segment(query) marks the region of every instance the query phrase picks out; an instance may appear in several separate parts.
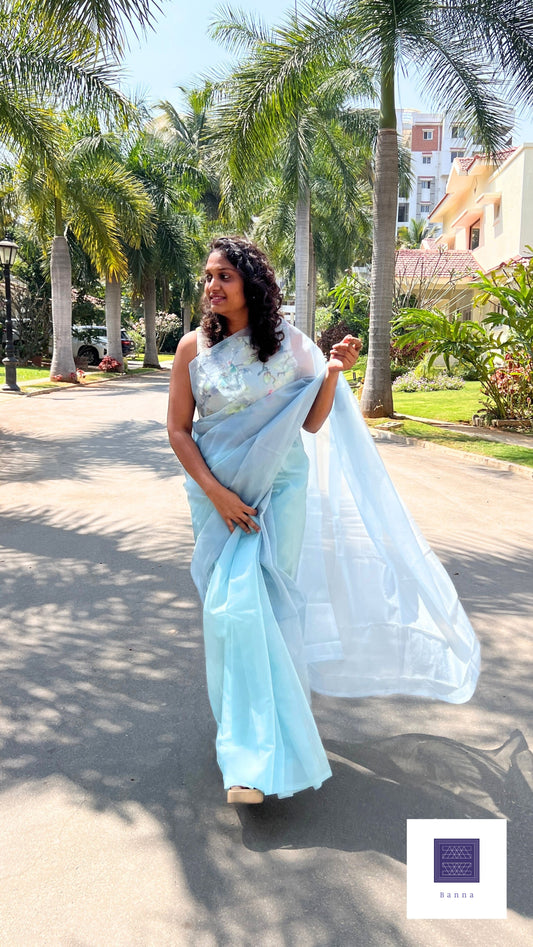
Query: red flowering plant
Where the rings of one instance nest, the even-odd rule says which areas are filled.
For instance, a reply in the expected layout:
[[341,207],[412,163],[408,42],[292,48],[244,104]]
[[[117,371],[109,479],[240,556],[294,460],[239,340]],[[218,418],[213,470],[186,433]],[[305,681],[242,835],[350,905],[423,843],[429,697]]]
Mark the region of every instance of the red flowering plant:
[[504,357],[504,362],[495,371],[491,380],[498,391],[502,402],[505,406],[505,417],[520,420],[525,419],[529,420],[533,419],[533,360],[524,353],[520,354],[507,352]]
[[99,370],[103,372],[116,373],[123,371],[123,367],[121,363],[108,355],[105,355],[101,361],[98,366]]
[[51,380],[54,381],[59,382],[74,383],[78,381],[77,373],[73,372],[66,375],[59,374],[51,376]]

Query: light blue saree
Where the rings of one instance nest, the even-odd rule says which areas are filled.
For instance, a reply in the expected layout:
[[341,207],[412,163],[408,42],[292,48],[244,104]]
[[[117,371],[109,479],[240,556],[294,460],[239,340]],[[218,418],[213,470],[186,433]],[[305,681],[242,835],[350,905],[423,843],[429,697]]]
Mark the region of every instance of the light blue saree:
[[479,645],[449,577],[412,522],[388,477],[347,383],[341,375],[331,417],[318,436],[300,430],[320,387],[324,370],[324,355],[304,336],[285,322],[282,347],[265,365],[257,361],[246,329],[207,349],[200,338],[199,352],[189,369],[199,416],[192,433],[213,475],[258,511],[259,533],[230,532],[200,487],[190,478],[186,479],[196,542],[191,571],[203,603],[208,692],[217,725],[217,756],[226,786],[248,785],[282,797],[311,786],[318,788],[331,773],[310,708],[310,692],[349,697],[406,693],[460,703],[472,696],[479,671]]

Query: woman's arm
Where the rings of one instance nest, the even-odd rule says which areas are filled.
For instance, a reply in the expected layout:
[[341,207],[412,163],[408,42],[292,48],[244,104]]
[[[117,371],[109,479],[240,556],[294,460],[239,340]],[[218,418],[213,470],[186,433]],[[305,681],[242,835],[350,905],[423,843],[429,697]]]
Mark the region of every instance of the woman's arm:
[[237,494],[223,486],[212,474],[192,436],[192,425],[195,408],[195,403],[191,387],[189,373],[189,364],[197,354],[197,343],[196,332],[190,332],[181,339],[177,349],[171,374],[167,426],[170,444],[185,470],[198,483],[224,520],[232,533],[236,524],[246,532],[259,531],[259,527],[252,518],[258,511],[245,504]]
[[350,335],[332,347],[329,359],[326,366],[326,372],[324,380],[310,411],[303,425],[304,430],[314,434],[318,432],[332,409],[339,373],[353,368],[359,356],[362,345],[361,341]]

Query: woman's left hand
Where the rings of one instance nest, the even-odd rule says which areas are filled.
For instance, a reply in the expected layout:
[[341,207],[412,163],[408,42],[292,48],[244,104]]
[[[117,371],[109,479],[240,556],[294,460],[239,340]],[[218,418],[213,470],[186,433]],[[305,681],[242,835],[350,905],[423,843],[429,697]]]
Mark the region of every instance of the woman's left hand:
[[327,369],[331,372],[339,372],[351,369],[356,363],[360,353],[362,346],[361,340],[351,335],[346,335],[342,341],[332,346],[329,359],[327,363]]

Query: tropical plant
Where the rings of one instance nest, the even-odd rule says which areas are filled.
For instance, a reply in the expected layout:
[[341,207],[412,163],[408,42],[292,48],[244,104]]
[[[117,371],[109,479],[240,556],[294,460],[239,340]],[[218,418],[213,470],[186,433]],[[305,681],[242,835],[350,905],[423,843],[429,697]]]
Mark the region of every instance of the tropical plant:
[[393,295],[398,187],[398,142],[396,120],[395,78],[398,68],[410,68],[429,99],[441,110],[458,120],[489,155],[495,155],[502,146],[508,123],[508,110],[496,93],[503,87],[507,98],[523,105],[533,103],[533,23],[530,0],[450,0],[437,4],[432,0],[342,0],[334,6],[308,14],[306,22],[313,24],[316,46],[327,47],[332,58],[336,49],[340,58],[345,57],[347,46],[358,61],[365,61],[380,74],[380,126],[376,146],[374,168],[373,255],[369,358],[361,405],[364,414],[374,417],[393,414],[389,361],[389,345]]
[[430,225],[427,220],[422,220],[418,221],[412,217],[407,227],[405,226],[398,229],[397,238],[398,246],[412,249],[419,248],[424,240],[433,237],[437,230],[436,225]]
[[333,288],[328,295],[333,299],[334,311],[332,324],[340,321],[347,326],[350,333],[359,337],[363,343],[363,353],[367,352],[368,344],[370,285],[367,278],[349,270]]
[[[337,239],[342,233],[346,213],[335,213],[341,201],[344,208],[362,208],[369,204],[368,168],[375,127],[375,114],[344,107],[348,96],[373,97],[372,71],[352,63],[347,55],[333,67],[328,46],[315,43],[310,21],[301,21],[296,15],[288,16],[285,25],[269,30],[243,13],[224,10],[213,33],[233,49],[245,49],[246,57],[225,83],[216,119],[217,138],[227,173],[221,178],[224,204],[245,218],[257,214],[255,233],[267,236],[272,217],[277,238],[274,247],[294,254],[296,325],[312,335],[313,286],[318,245],[313,238],[313,215],[319,203],[318,192],[322,192],[322,209],[333,194],[332,218],[337,221]],[[354,259],[349,239],[343,249],[348,264]],[[262,203],[258,182],[266,182],[266,200]],[[290,246],[287,230],[292,223],[294,236]]]
[[[526,262],[503,268],[501,272],[495,273],[488,276],[478,272],[478,279],[472,286],[479,291],[474,300],[476,305],[483,306],[489,303],[496,304],[498,309],[485,314],[483,321],[494,327],[505,327],[505,332],[500,335],[502,349],[510,350],[514,358],[520,357],[520,352],[524,353],[529,360],[533,360],[533,257]],[[532,248],[527,248],[533,252]]]
[[519,420],[533,420],[533,359],[522,353],[521,357],[513,357],[510,353],[506,353],[503,363],[495,371],[492,381],[497,388],[505,407],[505,418]]
[[462,320],[460,314],[450,318],[441,310],[405,309],[395,322],[395,329],[403,333],[395,340],[398,346],[418,345],[428,356],[427,365],[430,370],[437,358],[442,357],[448,371],[452,373],[452,360],[473,368],[481,384],[482,391],[489,403],[494,417],[506,418],[506,404],[498,385],[495,374],[502,361],[502,353],[500,335],[480,323]]

